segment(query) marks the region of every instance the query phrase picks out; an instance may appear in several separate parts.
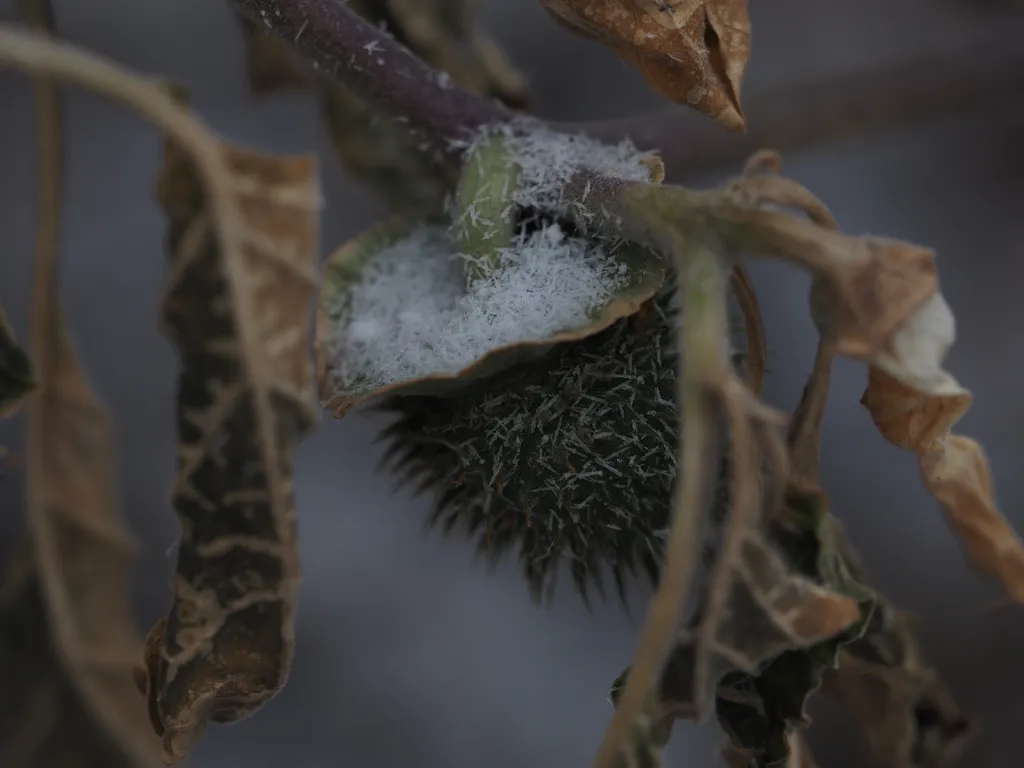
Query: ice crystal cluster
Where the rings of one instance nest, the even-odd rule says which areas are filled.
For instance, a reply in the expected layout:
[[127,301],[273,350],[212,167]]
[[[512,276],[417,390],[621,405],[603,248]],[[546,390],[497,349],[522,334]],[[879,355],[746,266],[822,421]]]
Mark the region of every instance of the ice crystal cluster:
[[[520,342],[538,341],[585,323],[591,310],[608,302],[626,278],[626,269],[610,255],[616,245],[578,236],[568,221],[538,221],[535,211],[558,212],[565,208],[560,198],[565,183],[581,170],[596,170],[609,177],[641,181],[650,178],[649,157],[628,143],[605,145],[581,135],[563,135],[525,118],[496,132],[507,148],[508,174],[498,171],[475,191],[482,197],[504,199],[516,224],[513,240],[497,250],[496,270],[466,287],[465,263],[470,257],[460,251],[452,227],[424,224],[382,250],[364,264],[357,285],[344,295],[345,305],[331,308],[335,323],[331,344],[336,362],[332,374],[339,389],[380,386],[434,374],[458,372],[495,349]],[[462,225],[469,218],[479,230],[496,224],[476,220],[477,206],[486,207],[483,200],[469,200],[462,211],[450,210],[451,217]],[[496,135],[485,129],[469,149],[470,155]]]
[[565,328],[584,323],[591,308],[608,300],[625,277],[623,267],[610,258],[605,249],[579,237],[570,236],[557,223],[519,232],[511,247],[499,250],[500,268],[466,290],[461,255],[446,228],[423,226],[377,254],[363,269],[358,289],[353,291],[347,310],[339,314],[337,329],[340,353],[335,374],[340,385],[378,386],[437,373],[455,373],[497,348],[518,342],[543,339]]

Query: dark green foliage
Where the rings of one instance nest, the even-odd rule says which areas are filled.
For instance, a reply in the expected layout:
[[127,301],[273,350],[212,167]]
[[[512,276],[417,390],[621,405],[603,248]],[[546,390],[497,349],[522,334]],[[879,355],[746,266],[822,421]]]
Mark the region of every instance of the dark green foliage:
[[550,592],[558,562],[566,558],[575,584],[585,600],[590,584],[603,593],[599,571],[608,564],[621,596],[627,574],[642,570],[652,581],[657,579],[677,465],[678,413],[676,402],[675,293],[672,281],[637,314],[586,340],[559,345],[541,360],[468,387],[450,399],[417,396],[395,397],[382,406],[400,417],[383,435],[390,446],[385,461],[403,480],[419,479],[421,489],[438,493],[431,521],[449,532],[461,523],[488,557],[495,558],[516,547],[535,600]]

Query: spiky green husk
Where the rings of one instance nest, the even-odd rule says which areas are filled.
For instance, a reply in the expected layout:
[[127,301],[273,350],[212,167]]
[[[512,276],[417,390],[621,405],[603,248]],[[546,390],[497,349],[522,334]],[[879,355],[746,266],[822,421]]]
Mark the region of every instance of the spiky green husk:
[[[534,599],[550,594],[559,561],[567,560],[576,587],[586,601],[588,586],[603,594],[601,570],[609,566],[621,597],[627,576],[641,570],[653,583],[657,580],[676,475],[679,419],[676,401],[675,291],[671,281],[641,312],[584,341],[563,344],[538,361],[465,388],[449,399],[420,396],[394,397],[380,407],[399,416],[382,434],[388,446],[384,462],[403,482],[418,481],[420,490],[438,494],[430,521],[448,533],[461,523],[483,553],[494,560],[516,545]],[[719,492],[715,501],[720,513],[724,498]]]

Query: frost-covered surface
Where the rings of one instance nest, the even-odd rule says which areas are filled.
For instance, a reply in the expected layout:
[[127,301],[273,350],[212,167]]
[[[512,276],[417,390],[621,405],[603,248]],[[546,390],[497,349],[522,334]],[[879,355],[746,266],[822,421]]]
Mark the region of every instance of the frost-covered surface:
[[583,134],[569,134],[555,131],[532,118],[522,118],[496,128],[487,128],[474,143],[479,143],[498,131],[504,136],[512,156],[521,169],[514,200],[519,206],[539,208],[553,213],[564,213],[568,207],[561,193],[565,184],[581,171],[592,171],[606,178],[641,182],[650,181],[650,169],[643,163],[655,157],[652,153],[639,151],[628,139],[614,145],[602,143]]
[[606,250],[578,238],[567,237],[558,225],[549,225],[531,234],[520,236],[512,247],[500,250],[501,266],[494,274],[466,288],[463,260],[447,231],[441,227],[420,228],[378,254],[364,266],[360,282],[345,293],[351,299],[347,307],[326,308],[337,316],[333,344],[335,384],[346,390],[381,386],[412,378],[461,371],[494,349],[518,342],[538,340],[586,323],[590,312],[609,300],[626,279],[626,267],[612,258]]
[[[466,289],[465,258],[458,253],[451,233],[439,227],[421,229],[369,260],[358,284],[345,293],[352,301],[345,307],[337,307],[334,382],[341,391],[372,388],[419,377],[459,372],[495,349],[519,342],[542,340],[558,332],[584,325],[593,310],[610,300],[626,279],[626,268],[610,257],[606,249],[580,238],[566,236],[558,224],[549,224],[500,250],[500,269]],[[498,230],[497,223],[480,220],[499,212],[503,219],[525,209],[544,212],[549,218],[567,213],[562,190],[575,175],[588,169],[608,178],[642,182],[650,179],[649,154],[641,152],[628,142],[608,146],[585,136],[556,133],[534,119],[525,119],[485,131],[465,148],[469,157],[498,131],[504,140],[506,157],[519,168],[513,176],[497,172],[493,183],[473,183],[475,200],[449,201],[449,214],[459,226]]]

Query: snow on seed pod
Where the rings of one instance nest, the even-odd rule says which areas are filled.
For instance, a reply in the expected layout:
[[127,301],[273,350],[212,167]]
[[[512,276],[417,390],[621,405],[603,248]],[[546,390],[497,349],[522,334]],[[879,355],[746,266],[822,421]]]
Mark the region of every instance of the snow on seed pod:
[[331,255],[325,267],[317,321],[317,363],[323,401],[339,417],[366,399],[400,392],[445,393],[523,361],[536,359],[561,342],[585,338],[636,312],[664,283],[668,260],[641,245],[584,238],[571,224],[538,211],[559,211],[559,191],[567,178],[580,169],[599,168],[619,178],[660,182],[664,171],[659,161],[628,146],[611,147],[577,136],[563,136],[529,123],[516,129],[482,134],[470,149],[455,199],[444,216],[431,220],[393,219],[371,228]]
[[598,246],[555,223],[521,227],[510,246],[498,250],[499,267],[489,277],[479,277],[466,285],[462,257],[449,225],[392,220],[369,230],[332,256],[325,270],[318,312],[317,360],[323,401],[339,417],[363,400],[397,392],[445,393],[508,367],[541,356],[559,342],[585,338],[635,312],[665,282],[665,262],[634,245]]
[[[621,597],[627,577],[639,571],[657,581],[677,467],[679,416],[676,399],[675,294],[671,279],[639,312],[588,338],[561,343],[542,359],[514,367],[462,389],[455,398],[408,395],[390,397],[379,406],[396,417],[381,435],[387,446],[384,464],[399,479],[435,496],[430,522],[448,532],[458,530],[474,539],[478,550],[491,560],[516,551],[534,599],[550,595],[559,563],[566,562],[576,589],[586,601],[590,586],[602,594],[601,572],[609,567]],[[711,518],[720,520],[726,504],[723,464]]]

